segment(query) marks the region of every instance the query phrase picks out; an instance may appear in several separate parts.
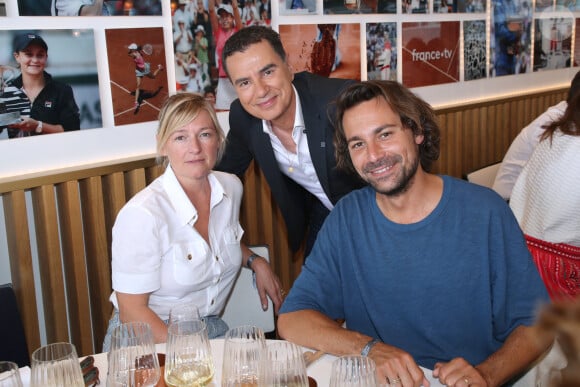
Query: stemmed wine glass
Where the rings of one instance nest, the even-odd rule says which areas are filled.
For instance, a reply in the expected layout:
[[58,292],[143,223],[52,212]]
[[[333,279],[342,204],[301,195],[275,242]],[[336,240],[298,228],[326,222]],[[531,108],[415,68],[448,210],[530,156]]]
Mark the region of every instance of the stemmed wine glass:
[[152,332],[151,328],[148,323],[138,322],[131,322],[122,324],[115,328],[111,336],[111,349],[108,355],[108,367],[107,386],[112,387],[152,387],[156,385],[160,378],[160,368]]
[[46,345],[34,351],[31,357],[31,386],[36,387],[59,386],[84,387],[84,382],[76,350],[74,344],[63,342]]

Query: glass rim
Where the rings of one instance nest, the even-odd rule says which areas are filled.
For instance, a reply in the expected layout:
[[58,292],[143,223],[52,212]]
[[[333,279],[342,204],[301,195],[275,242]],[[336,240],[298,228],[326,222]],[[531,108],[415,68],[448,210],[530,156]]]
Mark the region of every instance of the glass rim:
[[[31,354],[31,361],[40,362],[48,362],[61,361],[66,359],[73,354],[77,356],[76,348],[74,344],[69,342],[57,342],[45,345],[38,348]],[[38,358],[40,354],[48,353],[49,350],[51,355],[54,355],[54,349],[65,349],[64,353],[59,353],[59,358],[43,359]]]

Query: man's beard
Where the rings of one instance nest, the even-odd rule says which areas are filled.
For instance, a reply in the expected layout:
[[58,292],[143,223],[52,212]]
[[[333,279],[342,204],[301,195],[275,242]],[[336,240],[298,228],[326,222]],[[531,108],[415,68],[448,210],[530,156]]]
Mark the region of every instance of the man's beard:
[[[407,191],[411,187],[413,179],[418,169],[419,163],[419,158],[415,157],[407,168],[403,169],[401,176],[397,178],[395,186],[389,189],[381,188],[381,180],[374,180],[367,178],[365,179],[373,188],[376,192],[383,195],[392,197],[400,195]],[[369,163],[364,167],[363,172],[367,173],[372,170],[382,166],[390,165],[394,165],[398,162],[402,162],[402,156],[392,156],[390,157],[385,157],[371,164]]]

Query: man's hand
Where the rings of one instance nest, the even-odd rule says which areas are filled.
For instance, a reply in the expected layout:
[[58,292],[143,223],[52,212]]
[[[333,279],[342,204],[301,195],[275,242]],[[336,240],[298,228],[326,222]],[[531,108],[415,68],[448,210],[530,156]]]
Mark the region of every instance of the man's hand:
[[488,384],[481,373],[477,369],[462,358],[455,358],[446,363],[440,362],[435,364],[435,367],[432,375],[437,378],[445,385],[451,387],[488,387]]
[[379,383],[386,381],[393,387],[421,387],[419,386],[429,387],[430,383],[426,378],[423,373],[410,354],[398,348],[382,343],[378,343],[370,351],[369,356],[375,361],[377,369],[377,376],[379,379]]

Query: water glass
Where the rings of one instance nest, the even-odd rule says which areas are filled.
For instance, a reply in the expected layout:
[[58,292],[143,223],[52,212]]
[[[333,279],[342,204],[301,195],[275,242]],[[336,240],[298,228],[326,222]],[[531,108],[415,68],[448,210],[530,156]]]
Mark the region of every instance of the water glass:
[[41,347],[33,352],[31,358],[31,387],[44,387],[48,386],[59,387],[84,387],[84,382],[76,350],[73,344],[64,342],[60,342]]
[[343,356],[333,361],[331,368],[331,372],[330,387],[372,387],[377,386],[376,366],[374,361],[371,358],[363,356]]
[[131,322],[120,325],[113,330],[111,337],[111,349],[108,355],[108,367],[107,386],[112,387],[152,387],[156,385],[160,378],[160,366],[150,325],[142,322]]
[[165,366],[164,379],[167,386],[175,387],[196,386],[202,386],[208,383],[212,379],[214,372],[213,362],[206,324],[200,319],[173,322],[169,325],[168,330]]
[[269,387],[309,387],[308,378],[303,354],[301,348],[293,343],[285,341],[273,341],[267,343],[265,354],[263,360],[260,377],[260,386]]
[[13,362],[5,361],[0,361],[0,387],[23,387],[20,375],[17,364]]
[[265,351],[266,343],[264,332],[259,328],[252,326],[240,326],[227,331],[225,337],[222,376],[222,387],[258,386],[260,371],[260,362]]
[[170,325],[174,322],[180,321],[184,321],[199,320],[201,317],[197,306],[191,303],[183,303],[174,306],[170,309],[168,325]]

